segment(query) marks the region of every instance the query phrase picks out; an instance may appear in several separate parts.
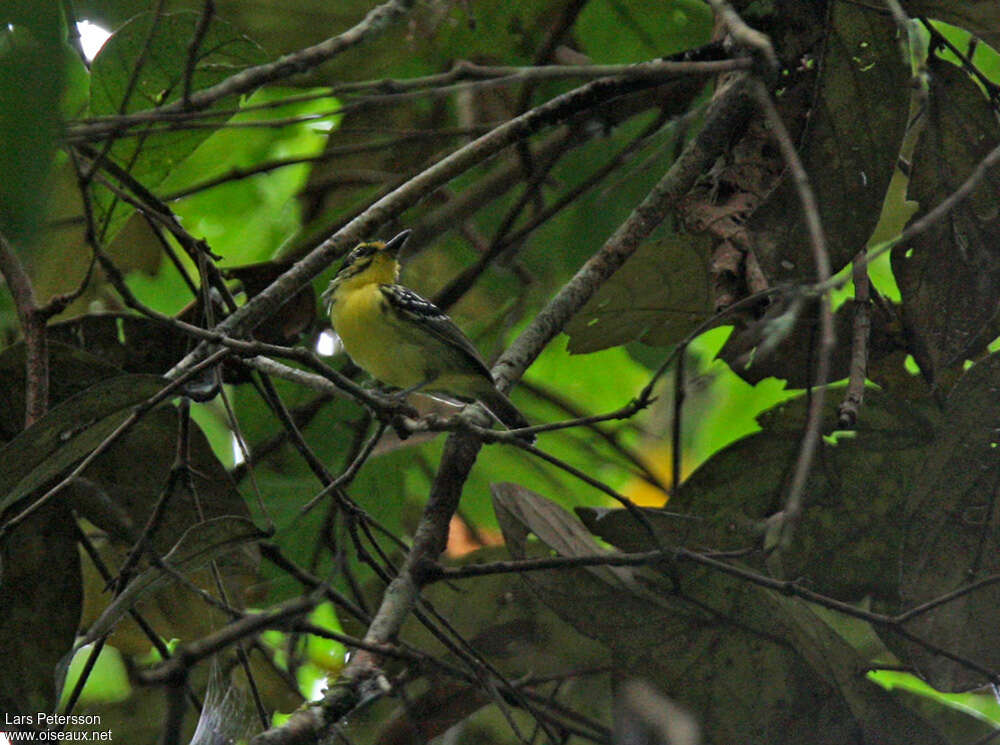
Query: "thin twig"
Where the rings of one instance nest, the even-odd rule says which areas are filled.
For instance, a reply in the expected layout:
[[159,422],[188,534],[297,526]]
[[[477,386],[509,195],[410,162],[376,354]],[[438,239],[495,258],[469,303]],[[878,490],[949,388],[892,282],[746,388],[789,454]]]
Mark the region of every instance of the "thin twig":
[[[167,110],[163,108],[133,113],[123,117],[108,116],[79,119],[68,123],[67,140],[72,142],[95,140],[127,127],[159,122],[178,123],[201,119],[225,120],[237,114],[278,109],[328,98],[341,94],[367,90],[382,91],[388,99],[394,92],[401,93],[419,89],[432,89],[461,80],[466,71],[472,71],[475,78],[482,82],[497,78],[510,79],[512,83],[523,83],[535,67],[486,67],[459,60],[448,72],[428,76],[398,80],[388,79],[341,83],[326,87],[316,92],[288,96],[277,100],[246,104],[237,108],[216,108],[196,111],[179,109]],[[692,51],[697,62],[721,61],[728,58],[720,43],[714,42]],[[586,73],[590,66],[572,66],[583,73],[580,77],[589,77]],[[358,127],[344,129],[340,131],[359,131]],[[746,62],[736,62],[737,67],[744,67]],[[601,72],[613,69],[607,65]],[[619,68],[627,71],[628,64]],[[552,73],[538,73],[545,76]],[[677,61],[669,58],[664,61]],[[470,134],[483,134],[479,131]]]
[[[535,66],[547,65],[561,42],[569,32],[587,3],[587,0],[568,0],[561,10],[559,15],[546,33],[545,37],[535,53],[532,61]],[[515,110],[516,114],[522,113],[529,108],[531,99],[535,86],[530,82],[523,86]]]
[[[435,304],[447,311],[475,282],[487,269],[497,257],[509,248],[522,242],[528,235],[592,188],[623,163],[645,140],[663,125],[660,117],[646,128],[633,140],[627,144],[605,164],[550,205],[537,213],[529,223],[510,235],[505,234],[496,238],[474,264],[468,267],[455,277],[441,290],[434,297]],[[554,162],[548,153],[550,149],[544,149],[540,158],[545,163]],[[561,141],[568,147],[571,143],[570,134]]]
[[214,0],[204,0],[201,13],[199,17],[193,34],[189,42],[183,82],[182,103],[185,108],[189,108],[193,77],[198,59],[198,53],[215,13],[215,5]]
[[[748,69],[752,64],[745,58],[683,61],[666,60],[624,65],[513,67],[483,67],[469,63],[458,63],[450,73],[405,80],[367,82],[353,85],[368,87],[382,86],[391,92],[357,97],[327,112],[306,115],[284,122],[290,124],[366,109],[379,104],[397,104],[430,96],[437,98],[448,97],[463,91],[511,85],[533,80],[589,79],[616,78],[636,81],[665,82],[680,76],[705,76]],[[180,108],[179,101],[162,107],[142,112],[84,120],[69,127],[66,136],[68,142],[96,141],[106,137],[127,137],[129,128],[167,122],[173,124],[162,129],[143,129],[145,133],[175,130],[176,124],[198,118],[198,114]],[[352,83],[326,89],[325,97],[351,89]],[[245,122],[244,126],[273,126],[273,122]],[[200,95],[212,89],[193,94],[190,105],[196,108]],[[221,112],[204,112],[201,117],[218,117]],[[189,128],[200,128],[214,125],[194,123]],[[226,111],[230,115],[253,109]]]
[[[836,343],[829,292],[820,294],[820,333],[814,387],[809,405],[804,435],[783,510],[781,539],[783,546],[787,544],[801,515],[804,491],[820,435],[822,416],[833,348]],[[821,223],[818,205],[807,173],[788,132],[765,86],[757,80],[753,82],[756,101],[770,124],[801,201],[817,276],[817,284],[822,285],[829,280],[831,273],[829,255]]]
[[[569,416],[573,426],[586,427],[594,434],[603,440],[617,453],[627,460],[634,468],[637,476],[656,488],[668,494],[670,485],[654,471],[646,459],[637,451],[621,441],[620,432],[598,426],[599,422],[594,420],[593,415],[585,414],[583,410],[558,392],[550,388],[522,378],[518,385],[520,389],[556,407]],[[629,418],[641,409],[634,406],[634,401],[625,407],[630,413],[625,418]]]
[[380,422],[375,431],[345,471],[328,484],[314,497],[301,508],[300,513],[304,514],[310,511],[322,498],[338,489],[342,488],[351,482],[371,454],[387,427],[386,423]]
[[854,428],[863,400],[867,374],[869,338],[871,321],[870,282],[867,269],[867,257],[865,251],[861,251],[854,259],[853,274],[855,295],[851,357],[848,383],[843,400],[838,410],[839,426],[842,430]]
[[[158,633],[154,630],[152,626],[136,608],[132,607],[127,610],[129,615],[162,658],[166,660],[172,657],[172,653]],[[91,561],[106,585],[110,585],[114,580],[114,575],[107,566],[87,534],[77,527],[77,538],[80,545]],[[188,687],[187,691],[188,699],[196,711],[201,712],[202,704],[193,690]]]

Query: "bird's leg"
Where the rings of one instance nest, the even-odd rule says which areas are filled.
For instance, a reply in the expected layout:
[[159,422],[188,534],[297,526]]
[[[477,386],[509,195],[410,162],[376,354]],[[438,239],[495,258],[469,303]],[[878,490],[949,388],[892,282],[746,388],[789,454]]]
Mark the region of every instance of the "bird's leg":
[[[437,373],[432,371],[428,373],[424,379],[416,385],[410,386],[404,389],[399,389],[391,393],[390,397],[402,405],[410,394],[421,390],[434,381],[437,377]],[[401,440],[406,439],[410,434],[405,425],[403,419],[404,413],[397,413],[390,419],[389,423],[397,433]]]
[[428,385],[431,381],[430,379],[426,379],[417,384],[403,389],[398,389],[392,392],[392,396],[401,400],[404,400],[408,395],[419,391]]
[[402,400],[406,398],[409,394],[417,392],[423,389],[437,379],[439,375],[438,371],[434,370],[427,370],[424,374],[424,378],[418,383],[409,387],[395,391],[392,395]]
[[402,404],[408,395],[427,384],[423,382],[417,386],[410,387],[405,389],[400,389],[377,380],[374,380],[366,387],[389,402],[397,404]]

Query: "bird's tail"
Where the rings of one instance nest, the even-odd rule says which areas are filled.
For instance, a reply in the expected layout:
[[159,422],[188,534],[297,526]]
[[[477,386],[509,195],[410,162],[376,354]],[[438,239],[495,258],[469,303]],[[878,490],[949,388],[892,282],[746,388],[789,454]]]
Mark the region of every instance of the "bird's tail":
[[[508,397],[491,386],[488,390],[484,390],[478,393],[477,398],[489,409],[491,413],[510,429],[518,429],[531,426],[524,416]],[[529,442],[534,442],[535,434],[525,434],[522,438]]]

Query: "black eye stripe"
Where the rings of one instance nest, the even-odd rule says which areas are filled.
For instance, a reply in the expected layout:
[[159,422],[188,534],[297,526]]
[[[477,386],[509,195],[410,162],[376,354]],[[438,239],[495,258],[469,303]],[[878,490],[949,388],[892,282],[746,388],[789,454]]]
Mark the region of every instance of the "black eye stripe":
[[365,250],[367,246],[359,246],[351,251],[345,258],[339,270],[343,270],[358,264],[366,264],[370,262],[362,260],[369,258],[373,252],[372,250]]
[[346,257],[341,267],[343,269],[349,267],[362,260],[370,257],[377,252],[378,246],[371,244],[361,244],[352,250]]

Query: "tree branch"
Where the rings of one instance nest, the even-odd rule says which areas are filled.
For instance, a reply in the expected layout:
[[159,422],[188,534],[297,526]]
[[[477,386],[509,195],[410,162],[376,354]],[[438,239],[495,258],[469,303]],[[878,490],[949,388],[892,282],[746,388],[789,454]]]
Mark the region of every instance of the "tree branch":
[[46,316],[38,307],[30,279],[13,248],[4,235],[0,234],[0,270],[11,293],[22,328],[25,346],[25,427],[29,426],[43,416],[47,410],[49,391],[49,379],[46,329]]

